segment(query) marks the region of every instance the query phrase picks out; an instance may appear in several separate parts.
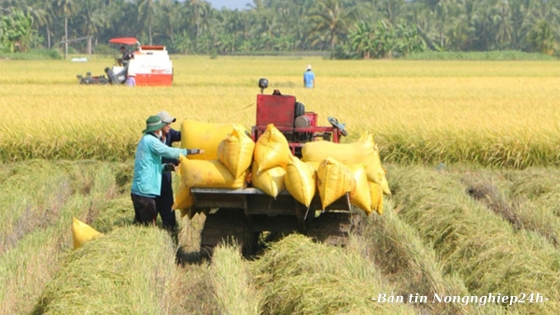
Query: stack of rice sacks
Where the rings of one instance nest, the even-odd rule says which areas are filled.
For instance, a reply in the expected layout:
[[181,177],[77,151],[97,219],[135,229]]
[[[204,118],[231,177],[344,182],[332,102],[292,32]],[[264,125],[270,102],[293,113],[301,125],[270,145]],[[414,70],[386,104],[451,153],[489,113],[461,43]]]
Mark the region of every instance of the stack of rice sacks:
[[173,209],[180,210],[182,216],[188,215],[190,220],[196,214],[191,208],[194,202],[191,192],[191,187],[208,188],[243,188],[246,184],[246,178],[252,159],[255,144],[242,125],[222,125],[203,123],[191,120],[186,120],[181,124],[182,140],[181,147],[203,149],[206,153],[194,155],[181,156],[178,174],[181,178],[179,188],[176,193]]
[[318,190],[323,210],[345,194],[349,192],[351,203],[369,215],[374,211],[383,214],[383,193],[391,194],[379,156],[379,151],[373,140],[373,135],[367,133],[354,143],[343,144],[326,141],[317,141],[306,143],[302,149],[302,159],[293,156],[286,138],[272,123],[254,144],[246,129],[240,125],[211,124],[185,120],[182,124],[182,147],[204,149],[206,154],[182,157],[179,170],[181,180],[173,208],[181,211],[182,216],[188,215],[190,219],[196,214],[190,209],[194,202],[190,189],[194,187],[219,188],[244,188],[248,180],[252,186],[275,198],[285,189],[298,201],[308,208]]
[[383,193],[391,194],[379,156],[379,152],[371,134],[365,134],[356,143],[342,144],[325,141],[307,142],[302,149],[302,160],[314,166],[317,172],[317,184],[323,208],[328,206],[346,193],[350,193],[350,199],[352,204],[366,212],[369,216],[373,211],[383,214]]

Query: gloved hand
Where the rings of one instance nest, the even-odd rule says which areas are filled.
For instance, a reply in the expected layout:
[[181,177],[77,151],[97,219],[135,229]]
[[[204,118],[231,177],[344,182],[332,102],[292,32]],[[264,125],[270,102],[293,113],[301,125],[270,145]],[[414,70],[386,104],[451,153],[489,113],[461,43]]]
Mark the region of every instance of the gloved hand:
[[166,163],[164,166],[164,171],[175,171],[175,167],[176,168],[174,164],[172,163]]
[[190,154],[203,154],[204,152],[204,150],[200,149],[187,149],[187,153]]

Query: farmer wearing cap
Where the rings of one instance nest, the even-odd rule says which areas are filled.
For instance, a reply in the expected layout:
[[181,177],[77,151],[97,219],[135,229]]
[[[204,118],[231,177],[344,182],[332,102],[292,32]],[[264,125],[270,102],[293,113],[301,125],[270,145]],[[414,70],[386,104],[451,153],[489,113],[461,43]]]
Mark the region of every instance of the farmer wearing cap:
[[[157,216],[155,199],[161,192],[162,174],[164,170],[169,170],[174,167],[162,163],[162,157],[176,159],[183,155],[188,155],[192,150],[177,148],[171,148],[161,142],[162,130],[167,124],[161,120],[158,116],[150,116],[146,122],[146,129],[142,131],[144,134],[138,144],[135,155],[134,168],[134,173],[132,181],[131,196],[135,213],[134,222],[145,225],[154,224]],[[203,153],[202,149],[197,152]]]
[[[172,178],[171,171],[165,171],[162,177],[161,192],[160,196],[156,197],[156,212],[160,214],[164,228],[174,234],[177,225],[174,211],[172,209],[173,201]],[[161,141],[167,146],[172,147],[172,143],[181,141],[181,132],[171,128],[170,124],[175,122],[176,118],[171,116],[167,111],[161,111],[156,115],[167,125],[163,127]],[[168,168],[172,169],[179,164],[177,159],[170,159],[163,157],[162,162],[169,165]],[[188,154],[196,154],[201,151],[197,149],[191,149]]]
[[305,89],[306,88],[313,88],[315,85],[315,76],[312,70],[312,69],[311,65],[307,65],[307,67],[306,71],[303,76],[303,81]]

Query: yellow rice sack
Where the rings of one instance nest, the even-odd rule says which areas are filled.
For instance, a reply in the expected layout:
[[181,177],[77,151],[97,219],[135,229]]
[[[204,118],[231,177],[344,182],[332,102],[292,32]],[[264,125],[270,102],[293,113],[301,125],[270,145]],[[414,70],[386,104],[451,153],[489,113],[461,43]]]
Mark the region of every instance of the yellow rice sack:
[[240,176],[247,171],[251,164],[255,146],[254,142],[245,132],[245,130],[240,130],[239,126],[234,126],[232,132],[219,144],[217,153],[218,157],[218,160],[224,164],[236,178]]
[[350,194],[350,200],[352,204],[361,209],[369,216],[372,212],[372,198],[368,181],[366,173],[366,166],[362,164],[355,164],[351,165],[346,165],[353,174],[356,183],[355,188]]
[[254,159],[258,165],[257,173],[276,166],[280,166],[285,169],[291,155],[291,153],[288,142],[284,135],[272,124],[269,124],[265,132],[260,136],[255,145],[254,155]]
[[373,135],[368,134],[361,137],[357,142],[345,144],[326,141],[315,141],[306,143],[302,148],[302,161],[307,162],[320,162],[329,157],[331,157],[343,164],[347,165],[354,164],[367,164],[372,159],[374,144]]
[[316,173],[318,169],[320,164],[322,163],[320,162],[311,162],[307,161],[309,162],[303,162],[308,165],[309,165]]
[[293,156],[287,166],[285,179],[284,180],[287,191],[298,201],[308,207],[309,207],[316,191],[316,171],[312,166],[303,162],[297,157]]
[[285,190],[284,180],[286,172],[282,167],[278,166],[273,167],[269,169],[264,170],[258,173],[258,167],[257,163],[253,163],[253,168],[252,179],[253,187],[257,188],[261,190],[268,195],[275,198],[280,193]]
[[372,205],[372,210],[373,210],[377,211],[379,215],[383,215],[383,191],[381,187],[378,183],[372,182],[370,181],[369,183],[371,195]]
[[379,184],[381,183],[381,178],[385,175],[384,171],[382,167],[378,149],[375,145],[372,157],[367,166],[367,171],[366,169],[368,180],[369,180]]
[[[217,124],[201,122],[187,119],[181,123],[181,148],[193,149],[196,148],[205,150],[205,154],[198,154],[188,155],[188,159],[201,160],[214,160],[218,159],[218,149],[220,142],[226,138],[234,129],[234,124]],[[243,125],[236,124],[239,130],[247,131]]]
[[83,246],[87,242],[92,239],[98,236],[103,235],[89,225],[81,221],[74,217],[73,218],[72,230],[73,238],[73,246],[75,250]]
[[380,185],[382,188],[383,193],[388,195],[392,195],[392,193],[389,187],[389,185],[384,172],[382,177]]
[[317,184],[323,208],[324,209],[344,195],[345,193],[352,192],[355,187],[355,181],[354,176],[348,168],[334,159],[329,157],[324,160],[319,166],[317,173]]
[[[181,181],[180,185],[176,193],[174,204],[173,203],[172,209],[176,210],[180,210],[182,211],[191,207],[194,205],[194,198],[190,190],[190,187],[185,186],[183,182]],[[184,216],[183,213],[182,216]]]
[[199,160],[190,160],[181,155],[179,165],[182,184],[187,187],[216,188],[241,188],[245,186],[245,173],[236,178],[219,160],[211,160],[207,161]]

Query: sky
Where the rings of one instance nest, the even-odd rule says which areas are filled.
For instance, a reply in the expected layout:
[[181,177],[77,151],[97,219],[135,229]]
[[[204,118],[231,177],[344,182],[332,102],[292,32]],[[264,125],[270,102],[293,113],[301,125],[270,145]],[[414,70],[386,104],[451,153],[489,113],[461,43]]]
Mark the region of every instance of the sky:
[[244,9],[246,8],[246,4],[251,3],[253,2],[249,0],[206,0],[211,3],[214,8],[219,9],[220,9],[225,6],[226,7],[230,9]]

